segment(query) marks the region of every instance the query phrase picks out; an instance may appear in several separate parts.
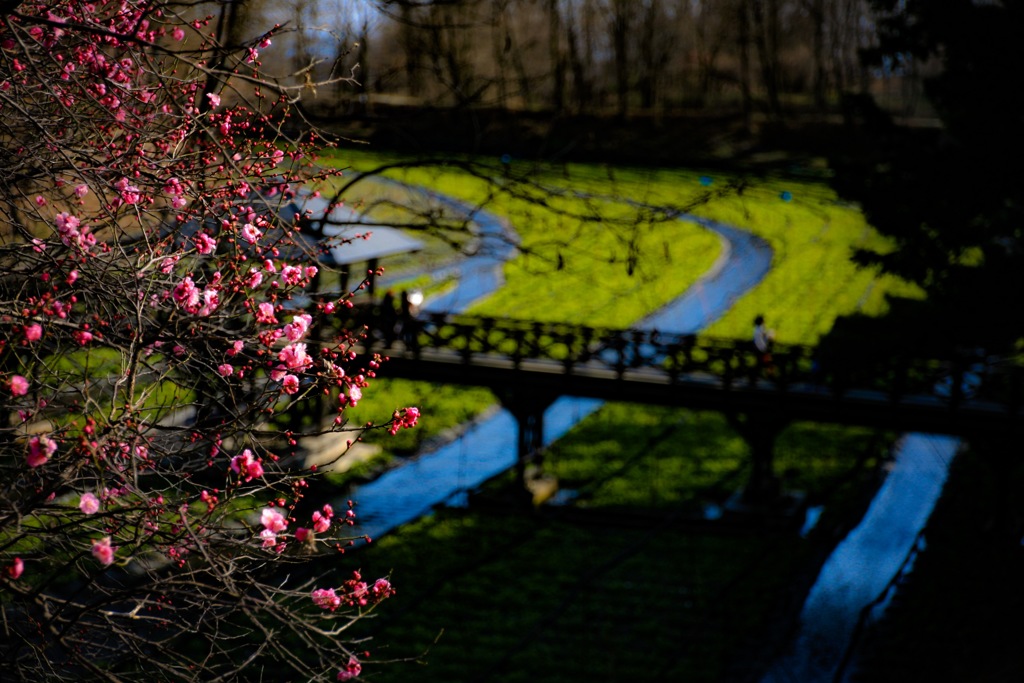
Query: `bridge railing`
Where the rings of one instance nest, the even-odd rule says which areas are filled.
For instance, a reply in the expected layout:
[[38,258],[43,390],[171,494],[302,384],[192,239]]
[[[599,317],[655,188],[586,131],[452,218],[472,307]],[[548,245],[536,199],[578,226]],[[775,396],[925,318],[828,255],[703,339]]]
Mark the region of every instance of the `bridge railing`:
[[378,318],[369,314],[355,320],[369,328],[371,341],[379,347],[417,357],[425,351],[455,353],[462,363],[471,364],[487,357],[504,359],[517,368],[528,361],[551,361],[559,363],[566,374],[600,370],[621,377],[634,372],[663,373],[671,383],[701,380],[714,382],[725,388],[762,387],[778,390],[810,388],[836,397],[868,392],[896,401],[916,397],[954,406],[966,400],[985,401],[1017,411],[1021,406],[1024,370],[1019,363],[997,362],[970,353],[940,358],[911,358],[865,353],[831,353],[818,347],[776,344],[769,355],[759,352],[750,341],[669,334],[644,330],[626,330],[502,318],[436,314],[396,321],[388,319],[384,331]]

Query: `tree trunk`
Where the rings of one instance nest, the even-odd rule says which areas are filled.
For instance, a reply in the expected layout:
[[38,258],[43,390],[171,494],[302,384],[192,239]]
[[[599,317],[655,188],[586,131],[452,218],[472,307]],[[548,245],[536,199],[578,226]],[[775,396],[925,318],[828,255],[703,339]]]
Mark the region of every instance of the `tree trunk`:
[[631,25],[630,19],[632,7],[629,0],[613,0],[610,30],[614,59],[614,68],[616,88],[616,97],[617,115],[620,120],[625,118],[628,110],[629,90],[629,41]]
[[508,71],[509,63],[508,56],[512,48],[512,40],[507,24],[506,10],[507,4],[505,0],[497,0],[492,6],[491,30],[492,42],[492,52],[496,68],[495,80],[497,91],[497,107],[502,108],[507,108],[508,90]]
[[[779,97],[778,74],[777,17],[777,5],[771,0],[752,0],[751,3],[755,41],[760,65],[763,85],[765,89],[770,113],[773,117],[780,118],[782,113]],[[766,1],[768,5],[766,14]]]
[[744,125],[747,130],[751,130],[753,107],[750,80],[750,67],[749,48],[750,34],[749,11],[749,0],[740,0],[738,7],[737,25],[738,29],[737,36],[739,52],[739,77]]
[[824,112],[827,107],[827,69],[825,51],[825,15],[824,0],[814,0],[810,8],[810,12],[813,25],[812,51],[814,64],[814,81],[813,86],[815,107],[820,111]]
[[420,29],[414,26],[413,8],[403,4],[400,10],[401,34],[401,47],[404,53],[404,66],[406,89],[409,95],[415,97],[419,96],[421,92],[420,81],[420,56],[424,53],[418,33]]
[[562,22],[558,5],[560,0],[548,0],[548,16],[549,24],[548,47],[553,80],[551,105],[554,112],[559,113],[564,109],[565,102],[566,68],[566,61],[564,53],[561,48]]

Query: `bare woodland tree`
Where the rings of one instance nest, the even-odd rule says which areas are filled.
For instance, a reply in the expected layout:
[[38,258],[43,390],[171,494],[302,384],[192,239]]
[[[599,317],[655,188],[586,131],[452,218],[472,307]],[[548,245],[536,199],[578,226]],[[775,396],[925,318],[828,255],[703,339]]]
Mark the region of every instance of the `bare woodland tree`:
[[747,111],[761,110],[780,116],[788,95],[812,94],[817,109],[835,105],[844,90],[857,85],[852,77],[859,76],[858,53],[871,26],[866,0],[647,0],[632,2],[613,0],[380,0],[376,4],[387,18],[370,39],[393,71],[407,71],[402,87],[409,94],[437,103],[447,102],[529,108],[542,103],[557,113],[570,104],[577,111],[603,110],[608,105],[620,116],[631,110],[666,109],[696,102],[710,107],[742,105]]
[[[348,680],[360,674],[365,646],[345,642],[345,626],[393,592],[386,578],[367,582],[341,560],[353,536],[351,506],[307,499],[313,472],[290,456],[302,430],[321,431],[319,420],[296,420],[327,394],[334,403],[326,428],[343,429],[345,407],[358,402],[380,359],[356,359],[358,335],[344,330],[351,293],[315,294],[320,244],[303,233],[300,185],[321,175],[311,160],[316,139],[292,140],[284,133],[303,87],[265,77],[260,62],[276,34],[239,35],[240,16],[206,17],[200,7],[149,0],[102,1],[40,0],[0,3],[0,392],[5,396],[0,431],[0,660],[10,680],[223,680],[227,679]],[[395,411],[391,429],[415,425],[417,409]]]

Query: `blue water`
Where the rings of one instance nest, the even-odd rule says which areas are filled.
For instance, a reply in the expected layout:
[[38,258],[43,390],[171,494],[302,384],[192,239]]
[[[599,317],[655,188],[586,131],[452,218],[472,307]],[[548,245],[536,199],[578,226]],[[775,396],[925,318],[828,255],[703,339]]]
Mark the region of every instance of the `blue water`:
[[[516,464],[518,426],[510,413],[503,409],[469,428],[459,438],[431,452],[422,454],[351,493],[358,505],[359,532],[373,539],[430,511],[435,505],[458,503],[468,491]],[[724,249],[717,263],[687,293],[640,322],[636,327],[683,334],[695,332],[723,314],[741,294],[761,280],[770,268],[772,253],[766,242],[743,231],[712,221],[685,216],[679,219],[698,222],[722,236]],[[458,313],[502,284],[502,264],[515,253],[514,236],[499,218],[480,210],[471,215],[478,228],[479,239],[477,253],[456,266],[460,277],[452,290],[423,304],[423,311]],[[547,445],[564,435],[570,428],[602,406],[602,401],[562,396],[545,411],[543,443]],[[446,202],[461,209],[452,199]]]
[[918,544],[920,531],[926,523],[943,488],[950,464],[960,445],[957,438],[914,433],[905,435],[898,444],[895,462],[860,523],[836,548],[823,565],[801,611],[799,631],[788,653],[778,660],[763,679],[761,683],[831,683],[835,681],[865,607],[874,603],[873,611],[865,615],[869,620],[879,617],[886,607],[893,578],[907,572]]
[[[859,525],[836,548],[822,568],[801,612],[799,631],[788,652],[775,663],[761,683],[824,683],[838,679],[860,619],[876,617],[884,610],[893,581],[909,569],[922,530],[943,487],[949,464],[959,447],[959,440],[934,435],[908,434],[898,444],[894,465]],[[434,451],[423,454],[352,493],[358,504],[359,532],[373,538],[426,514],[439,503],[459,504],[470,489],[516,465],[517,424],[508,411],[501,410],[467,429],[460,438]],[[721,235],[725,247],[721,258],[688,292],[640,322],[639,328],[677,334],[693,334],[717,319],[745,292],[759,282],[771,267],[772,252],[765,242],[738,229],[704,219],[681,215],[679,219],[697,222]],[[514,253],[514,235],[495,217],[479,210],[473,217],[478,224],[480,239],[478,253],[458,266],[459,282],[453,290],[424,304],[424,311],[458,313],[502,284],[502,263]],[[548,445],[601,406],[601,400],[562,397],[544,415],[544,443]]]

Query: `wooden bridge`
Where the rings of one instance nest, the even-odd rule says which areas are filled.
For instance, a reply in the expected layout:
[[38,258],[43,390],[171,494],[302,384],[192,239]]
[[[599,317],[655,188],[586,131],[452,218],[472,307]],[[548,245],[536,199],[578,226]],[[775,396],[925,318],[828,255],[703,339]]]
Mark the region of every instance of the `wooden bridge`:
[[922,358],[831,352],[824,348],[776,344],[769,356],[758,352],[751,342],[639,330],[619,330],[505,319],[438,314],[402,320],[369,316],[360,321],[369,329],[366,349],[387,356],[387,375],[434,382],[488,386],[519,422],[519,455],[522,460],[542,446],[543,411],[559,396],[593,397],[609,400],[677,406],[723,412],[751,446],[754,459],[753,477],[748,489],[751,496],[770,494],[774,486],[771,451],[775,437],[788,423],[799,420],[861,425],[885,429],[960,435],[1024,436],[1024,366],[985,358],[979,353]]

